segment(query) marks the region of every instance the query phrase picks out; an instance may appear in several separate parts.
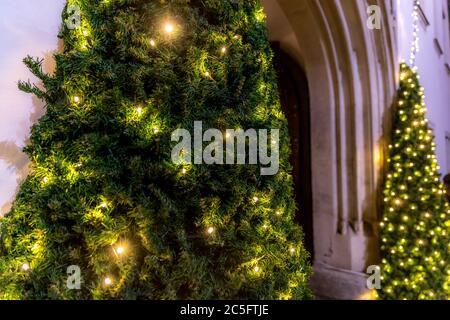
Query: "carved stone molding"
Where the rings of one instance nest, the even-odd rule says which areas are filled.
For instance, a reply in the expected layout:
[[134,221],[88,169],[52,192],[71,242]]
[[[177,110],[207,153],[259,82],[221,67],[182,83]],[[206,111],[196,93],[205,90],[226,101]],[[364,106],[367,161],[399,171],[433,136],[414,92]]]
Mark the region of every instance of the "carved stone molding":
[[[285,51],[289,52],[305,70],[310,90],[311,104],[312,187],[313,193],[315,265],[327,266],[335,270],[345,270],[353,274],[365,272],[367,266],[378,262],[378,233],[380,181],[384,156],[384,133],[389,129],[389,112],[396,90],[396,80],[397,68],[394,25],[392,12],[386,0],[366,1],[309,0],[305,1],[279,0],[263,0],[268,16],[268,22],[271,40],[278,41]],[[368,5],[380,5],[383,13],[381,30],[369,30],[366,25]],[[323,272],[314,278],[316,284],[321,281],[320,276]],[[330,286],[329,273],[323,280]]]

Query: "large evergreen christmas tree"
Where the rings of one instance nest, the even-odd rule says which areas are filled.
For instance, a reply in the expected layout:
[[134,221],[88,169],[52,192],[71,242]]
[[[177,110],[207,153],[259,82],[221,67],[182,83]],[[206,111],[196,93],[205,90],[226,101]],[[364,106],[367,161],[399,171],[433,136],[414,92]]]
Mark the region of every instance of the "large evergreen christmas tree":
[[388,173],[384,193],[384,215],[381,223],[382,257],[382,287],[379,294],[381,299],[450,299],[450,254],[450,212],[444,197],[443,187],[440,182],[433,135],[425,117],[426,110],[423,89],[419,84],[419,74],[402,63],[398,104],[393,121],[393,133],[388,162]]
[[[310,273],[308,254],[302,246],[302,232],[294,221],[293,181],[290,174],[288,125],[281,112],[263,13],[259,0],[68,0],[68,6],[79,6],[81,23],[78,27],[71,11],[64,10],[65,23],[60,34],[64,42],[63,52],[56,54],[56,71],[51,76],[42,72],[40,60],[28,57],[25,62],[32,72],[43,81],[44,90],[29,83],[20,83],[20,89],[34,94],[45,101],[47,112],[32,129],[30,144],[25,149],[32,162],[32,172],[21,187],[11,211],[1,220],[0,273],[0,297],[24,299],[299,299],[311,297],[307,284]],[[172,141],[170,136],[175,129],[186,128],[191,132],[195,121],[203,121],[204,128],[232,129],[239,128],[280,129],[280,170],[275,176],[260,176],[260,165],[190,165],[171,162]],[[78,266],[81,273],[81,289],[67,287],[68,266]]]

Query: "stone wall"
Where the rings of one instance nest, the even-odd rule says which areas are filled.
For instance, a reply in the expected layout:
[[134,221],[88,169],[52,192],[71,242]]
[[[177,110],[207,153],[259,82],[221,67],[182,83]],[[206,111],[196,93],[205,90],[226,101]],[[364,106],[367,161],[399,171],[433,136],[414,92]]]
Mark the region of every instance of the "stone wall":
[[[397,69],[395,28],[390,1],[320,1],[262,0],[266,9],[271,40],[280,42],[282,48],[298,61],[306,73],[310,90],[311,112],[313,209],[315,253],[313,285],[319,297],[353,299],[368,297],[365,283],[367,266],[378,263],[378,231],[380,187],[386,143],[385,138],[389,128],[390,112],[396,90]],[[369,30],[366,25],[368,4],[380,5],[382,14],[382,30]]]

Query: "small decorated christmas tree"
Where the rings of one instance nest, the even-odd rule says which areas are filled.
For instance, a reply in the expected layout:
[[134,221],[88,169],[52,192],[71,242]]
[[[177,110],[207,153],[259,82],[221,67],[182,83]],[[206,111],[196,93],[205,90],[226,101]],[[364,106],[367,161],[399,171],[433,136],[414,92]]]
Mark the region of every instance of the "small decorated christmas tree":
[[433,134],[429,127],[425,116],[426,110],[424,99],[424,91],[419,84],[419,77],[416,72],[403,63],[401,67],[399,97],[393,121],[393,130],[388,161],[387,177],[384,192],[384,212],[381,224],[382,286],[378,296],[383,299],[450,299],[450,262],[449,258],[450,246],[450,211],[444,197],[444,191],[440,180],[439,169],[435,153],[435,144]]
[[[40,60],[28,58],[24,61],[32,72],[43,81],[44,91],[29,83],[21,83],[20,88],[46,101],[47,112],[32,129],[31,142],[25,149],[32,163],[32,172],[21,187],[11,211],[1,220],[0,265],[0,298],[9,299],[310,299],[308,254],[302,244],[303,233],[294,221],[295,205],[289,161],[290,147],[286,120],[281,111],[269,43],[266,35],[265,16],[258,0],[235,1],[231,0],[69,0],[63,15],[66,22],[61,31],[65,49],[56,56],[56,71],[53,76],[42,73]],[[279,152],[279,172],[275,175],[261,176],[261,165],[217,165],[173,163],[171,133],[181,128],[191,131],[195,121],[202,121],[205,128],[230,129],[280,129]]]

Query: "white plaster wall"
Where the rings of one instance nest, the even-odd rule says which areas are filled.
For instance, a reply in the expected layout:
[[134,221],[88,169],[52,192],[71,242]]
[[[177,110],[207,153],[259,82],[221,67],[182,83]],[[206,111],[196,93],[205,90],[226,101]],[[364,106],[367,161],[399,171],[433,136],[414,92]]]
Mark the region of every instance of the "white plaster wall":
[[[428,110],[428,118],[435,131],[437,147],[437,156],[443,174],[450,172],[450,168],[447,162],[448,152],[445,139],[446,133],[450,135],[450,74],[447,70],[445,64],[450,64],[450,40],[448,20],[447,0],[422,0],[421,5],[430,24],[426,27],[421,18],[419,35],[420,39],[420,51],[417,56],[417,62],[416,62],[421,79],[421,84],[425,89],[426,102]],[[412,39],[412,22],[413,0],[397,0],[399,59],[409,61],[410,50]],[[434,38],[438,38],[444,52],[444,55],[439,55],[434,43]],[[445,19],[441,16],[445,8]]]
[[51,71],[52,65],[52,54],[58,47],[58,40],[57,35],[61,22],[61,13],[66,0],[0,0],[0,215],[8,211],[10,203],[13,199],[19,182],[26,175],[28,160],[21,150],[26,143],[29,135],[30,127],[43,113],[42,104],[30,95],[20,92],[17,88],[17,80],[36,80],[22,63],[22,59],[28,54],[47,59],[44,70]]

